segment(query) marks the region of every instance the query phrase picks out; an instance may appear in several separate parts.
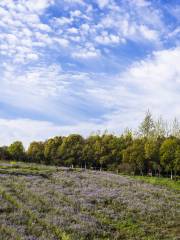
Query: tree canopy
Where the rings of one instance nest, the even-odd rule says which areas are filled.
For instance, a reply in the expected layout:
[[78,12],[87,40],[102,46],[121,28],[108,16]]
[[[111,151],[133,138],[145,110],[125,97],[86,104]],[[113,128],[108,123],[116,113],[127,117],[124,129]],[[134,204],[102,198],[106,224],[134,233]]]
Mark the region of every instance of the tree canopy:
[[176,118],[170,128],[168,129],[166,122],[161,118],[156,121],[154,121],[150,112],[148,111],[145,116],[138,129],[138,134],[128,129],[126,129],[120,136],[105,132],[102,134],[99,133],[91,135],[85,138],[78,134],[72,134],[68,136],[58,136],[48,139],[43,142],[31,142],[26,152],[22,143],[23,142],[17,141],[8,146],[4,146],[0,147],[0,159],[7,160],[27,161],[32,162],[71,167],[72,166],[76,167],[112,170],[136,174],[148,174],[150,173],[156,175],[172,173],[170,176],[179,174],[180,170],[180,139],[179,132],[180,132],[178,120]]

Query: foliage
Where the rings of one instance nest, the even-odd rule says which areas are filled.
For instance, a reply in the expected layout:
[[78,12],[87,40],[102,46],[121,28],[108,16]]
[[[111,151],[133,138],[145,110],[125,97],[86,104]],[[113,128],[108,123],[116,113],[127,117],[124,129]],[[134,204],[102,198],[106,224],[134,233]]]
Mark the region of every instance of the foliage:
[[134,173],[138,170],[141,174],[142,175],[144,168],[145,159],[144,148],[144,141],[140,139],[135,139],[137,140],[134,140],[132,145],[131,145],[126,149],[124,150],[123,155],[123,162],[128,163],[133,167]]
[[36,163],[40,163],[44,161],[44,143],[42,142],[32,142],[29,147],[27,151],[27,155],[29,160],[31,161],[35,161]]
[[58,164],[59,159],[58,158],[58,151],[57,153],[59,146],[61,146],[63,139],[62,137],[54,137],[56,138],[52,138],[46,141],[44,145],[44,156],[47,164],[49,164],[53,162],[57,164]]
[[160,150],[160,158],[162,166],[168,171],[172,171],[174,168],[174,161],[176,157],[175,155],[178,145],[178,140],[175,138],[169,138],[165,140],[162,144]]
[[10,154],[8,150],[8,147],[7,146],[4,146],[0,147],[0,159],[2,160],[6,160],[10,159]]
[[71,134],[71,135],[65,138],[64,139],[59,147],[57,151],[58,156],[60,160],[60,164],[67,166],[73,165],[77,166],[82,164],[82,157],[83,145],[84,141],[82,136],[75,134]]
[[153,135],[154,133],[154,127],[155,129],[154,121],[153,121],[151,113],[148,110],[146,114],[146,115],[143,121],[140,125],[139,127],[139,131],[140,135],[144,136],[142,137],[147,137],[147,138]]
[[[180,170],[180,125],[177,119],[174,119],[173,123],[169,126],[161,117],[156,121],[152,119],[152,114],[148,111],[139,127],[139,131],[135,134],[128,128],[120,136],[108,133],[107,131],[102,134],[99,133],[91,135],[85,138],[78,134],[72,134],[68,136],[58,136],[48,139],[44,142],[32,142],[29,146],[26,152],[21,142],[16,141],[9,146],[0,147],[0,159],[4,160],[33,162],[59,166],[87,168],[104,170],[117,171],[128,173],[145,175],[144,174],[157,176],[171,174],[171,178],[179,176]],[[167,128],[171,125],[170,129]]]
[[11,159],[17,160],[20,161],[24,160],[25,156],[25,150],[23,145],[22,142],[18,141],[17,141],[13,143],[8,147],[8,151],[11,157]]

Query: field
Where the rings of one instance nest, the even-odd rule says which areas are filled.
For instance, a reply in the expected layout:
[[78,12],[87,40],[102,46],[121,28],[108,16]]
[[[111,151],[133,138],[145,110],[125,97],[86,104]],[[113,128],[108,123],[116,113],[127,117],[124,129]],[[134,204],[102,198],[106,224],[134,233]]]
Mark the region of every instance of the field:
[[180,239],[179,190],[179,182],[172,184],[167,184],[168,180],[163,184],[164,180],[156,181],[148,178],[139,179],[118,175],[112,173],[75,169],[75,170],[64,168],[49,167],[41,165],[17,163],[8,164],[2,163],[0,165],[0,240],[5,240],[9,239],[18,240],[22,239],[29,240],[53,240],[58,239],[67,240],[100,239],[113,240],[117,239],[128,240],[175,240]]

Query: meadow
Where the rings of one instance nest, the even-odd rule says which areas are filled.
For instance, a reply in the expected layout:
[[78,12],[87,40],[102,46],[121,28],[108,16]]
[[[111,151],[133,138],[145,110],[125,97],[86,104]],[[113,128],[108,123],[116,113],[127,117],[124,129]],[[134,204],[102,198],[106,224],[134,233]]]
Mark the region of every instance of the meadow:
[[37,240],[54,240],[58,239],[67,240],[96,240],[100,239],[113,240],[176,240],[180,239],[180,204],[179,200],[180,192],[180,185],[179,181],[172,181],[169,179],[157,179],[149,177],[132,177],[120,175],[108,172],[77,169],[64,168],[34,164],[18,163],[7,163],[0,162],[0,240]]

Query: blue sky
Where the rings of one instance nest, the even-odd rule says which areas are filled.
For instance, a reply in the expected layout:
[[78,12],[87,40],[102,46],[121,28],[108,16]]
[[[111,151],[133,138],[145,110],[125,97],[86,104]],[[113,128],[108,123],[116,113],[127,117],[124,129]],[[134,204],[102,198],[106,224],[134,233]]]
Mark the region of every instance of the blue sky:
[[127,127],[135,129],[142,119],[146,110],[150,109],[155,117],[162,116],[167,119],[171,119],[175,117],[180,117],[179,99],[180,87],[180,5],[179,0],[87,0],[0,0],[0,7],[0,96],[0,144],[7,144],[20,138],[26,146],[31,140],[42,140],[55,135],[64,135],[77,132],[86,135],[96,131],[107,129],[111,132],[119,134]]

